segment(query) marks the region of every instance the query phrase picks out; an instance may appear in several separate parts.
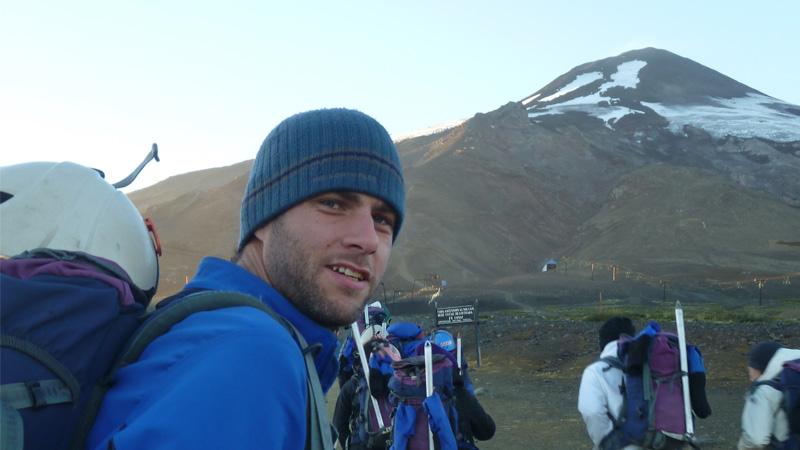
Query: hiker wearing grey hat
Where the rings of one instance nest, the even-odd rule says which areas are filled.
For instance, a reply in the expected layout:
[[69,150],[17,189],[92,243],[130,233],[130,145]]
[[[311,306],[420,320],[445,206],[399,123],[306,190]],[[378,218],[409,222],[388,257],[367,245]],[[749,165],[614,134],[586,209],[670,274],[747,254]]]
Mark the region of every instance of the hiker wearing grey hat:
[[765,341],[753,346],[748,355],[747,361],[749,378],[752,383],[745,401],[742,416],[742,431],[738,444],[738,450],[774,448],[797,448],[795,447],[786,447],[785,443],[789,437],[789,425],[786,413],[781,406],[783,401],[783,395],[778,379],[783,366],[787,362],[800,359],[800,350],[785,348],[779,343],[771,341]]
[[388,133],[375,119],[359,111],[347,109],[323,109],[293,115],[276,126],[264,140],[252,166],[241,205],[238,250],[232,262],[209,256],[202,260],[194,277],[179,294],[166,300],[167,308],[176,308],[199,292],[215,292],[217,297],[249,297],[255,305],[223,308],[192,314],[149,345],[138,360],[118,371],[90,435],[88,448],[299,449],[332,449],[332,436],[323,396],[337,376],[336,337],[332,330],[356,321],[373,290],[379,285],[404,218],[404,179],[397,151]]

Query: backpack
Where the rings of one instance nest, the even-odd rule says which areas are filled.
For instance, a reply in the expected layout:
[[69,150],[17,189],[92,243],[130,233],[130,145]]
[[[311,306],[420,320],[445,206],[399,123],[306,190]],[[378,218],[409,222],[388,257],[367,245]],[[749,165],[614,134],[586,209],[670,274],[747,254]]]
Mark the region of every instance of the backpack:
[[[620,417],[610,417],[614,423],[614,428],[599,445],[603,449],[620,449],[632,444],[651,449],[682,448],[685,444],[694,445],[686,434],[682,378],[678,337],[671,333],[661,332],[658,324],[652,322],[635,338],[621,337],[619,341],[618,358],[601,358],[608,366],[607,370],[614,367],[623,371],[623,404]],[[704,389],[705,372],[701,354],[695,346],[687,345],[687,358],[690,375],[696,374],[695,378],[702,379],[702,383],[694,383],[697,389]],[[704,418],[711,413],[705,398],[705,392],[690,392],[692,407],[697,415]]]
[[424,342],[425,338],[424,332],[419,325],[409,322],[398,322],[388,327],[388,339],[390,343],[396,347],[404,358],[416,355],[417,347]]
[[[166,302],[150,314],[145,313],[148,297],[136,289],[123,270],[110,261],[77,252],[37,250],[0,262],[0,316],[3,320],[0,338],[0,381],[2,385],[2,424],[0,448],[19,450],[25,448],[82,449],[105,394],[110,387],[116,370],[137,360],[149,343],[166,332],[175,324],[196,312],[236,306],[248,306],[264,311],[286,328],[302,348],[308,347],[298,331],[259,300],[240,293],[211,291],[194,293]],[[317,449],[333,449],[322,391],[309,351],[305,359],[307,370],[309,425],[307,447]]]
[[751,387],[751,392],[761,385],[768,385],[782,392],[783,394],[783,400],[780,406],[784,411],[787,418],[789,429],[789,436],[787,440],[782,442],[775,441],[773,436],[773,447],[777,449],[786,450],[795,450],[800,449],[800,359],[795,359],[784,363],[780,372],[774,379],[754,382]]
[[795,449],[800,448],[800,358],[784,363],[780,378],[781,385],[783,386],[784,398],[783,406],[787,416],[791,438],[794,439]]
[[395,409],[392,427],[392,441],[390,450],[430,450],[428,429],[432,430],[436,448],[442,450],[456,450],[457,446],[455,434],[458,427],[458,419],[455,405],[453,381],[453,364],[445,355],[445,351],[433,344],[433,378],[434,392],[431,397],[426,397],[425,366],[424,355],[415,355],[392,363],[394,373],[388,383]]
[[[353,415],[350,420],[350,434],[347,448],[355,447],[370,450],[385,450],[389,436],[386,429],[381,430],[378,424],[374,407],[372,405],[368,384],[362,374],[354,375],[357,384],[352,406]],[[390,424],[393,408],[388,397],[376,398],[384,425]]]

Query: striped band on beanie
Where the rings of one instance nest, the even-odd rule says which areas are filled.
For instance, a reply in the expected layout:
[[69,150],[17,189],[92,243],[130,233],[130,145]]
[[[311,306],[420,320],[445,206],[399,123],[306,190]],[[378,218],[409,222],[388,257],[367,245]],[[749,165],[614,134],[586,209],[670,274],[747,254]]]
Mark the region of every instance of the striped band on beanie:
[[271,131],[263,143],[252,166],[241,207],[239,250],[244,246],[256,230],[296,204],[322,193],[336,191],[351,191],[367,194],[386,202],[398,216],[394,226],[394,240],[398,235],[404,216],[404,182],[401,164],[394,144],[383,126],[370,116],[358,111],[347,109],[321,109],[298,114],[286,119]]

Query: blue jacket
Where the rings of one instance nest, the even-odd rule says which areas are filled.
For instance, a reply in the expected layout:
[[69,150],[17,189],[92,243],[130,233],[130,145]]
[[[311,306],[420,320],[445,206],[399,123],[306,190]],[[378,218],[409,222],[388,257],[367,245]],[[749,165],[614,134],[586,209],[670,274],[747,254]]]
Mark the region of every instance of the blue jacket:
[[[87,449],[107,449],[111,440],[116,450],[153,448],[162,449],[252,449],[303,449],[306,441],[307,390],[305,365],[299,347],[286,330],[267,314],[249,307],[234,307],[212,311],[195,313],[152,342],[136,362],[118,371],[112,388],[106,396],[87,443]],[[210,290],[238,291],[261,299],[277,313],[290,321],[303,335],[309,344],[320,343],[323,348],[316,354],[315,363],[323,389],[326,393],[337,376],[338,366],[335,355],[337,340],[332,331],[319,325],[304,315],[269,285],[237,265],[217,258],[207,257],[202,260],[196,275],[183,291]]]

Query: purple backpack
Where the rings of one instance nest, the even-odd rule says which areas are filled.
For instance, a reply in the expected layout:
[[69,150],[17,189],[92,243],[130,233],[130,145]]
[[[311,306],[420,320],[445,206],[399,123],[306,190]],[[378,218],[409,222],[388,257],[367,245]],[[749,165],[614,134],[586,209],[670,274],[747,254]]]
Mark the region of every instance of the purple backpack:
[[[648,364],[644,366],[643,381],[650,379],[652,397],[644,397],[649,402],[653,404],[648,406],[654,408],[653,420],[655,430],[681,435],[686,434],[686,428],[680,364],[680,355],[677,335],[666,333],[660,333],[652,338]],[[645,385],[645,395],[648,395],[647,390]],[[649,376],[645,373],[649,372]]]
[[[687,439],[680,358],[678,337],[672,333],[662,332],[659,325],[652,322],[634,338],[621,338],[619,342],[618,358],[615,362],[607,361],[609,365],[623,370],[624,374],[623,381],[624,401],[621,417],[615,419],[614,430],[601,442],[600,449],[620,449],[632,444],[651,449],[681,448],[683,444],[682,440]],[[696,347],[687,345],[687,354],[689,365],[689,372],[704,370],[701,356]],[[678,440],[671,435],[680,436]]]
[[389,389],[396,408],[392,426],[393,434],[390,450],[434,450],[429,448],[428,428],[433,431],[434,441],[438,442],[437,449],[444,450],[457,449],[455,433],[458,422],[454,399],[453,374],[453,363],[444,355],[445,351],[434,345],[433,364],[433,376],[434,394],[430,397],[426,397],[426,390],[424,356],[417,355],[392,363],[394,373],[389,382]]

